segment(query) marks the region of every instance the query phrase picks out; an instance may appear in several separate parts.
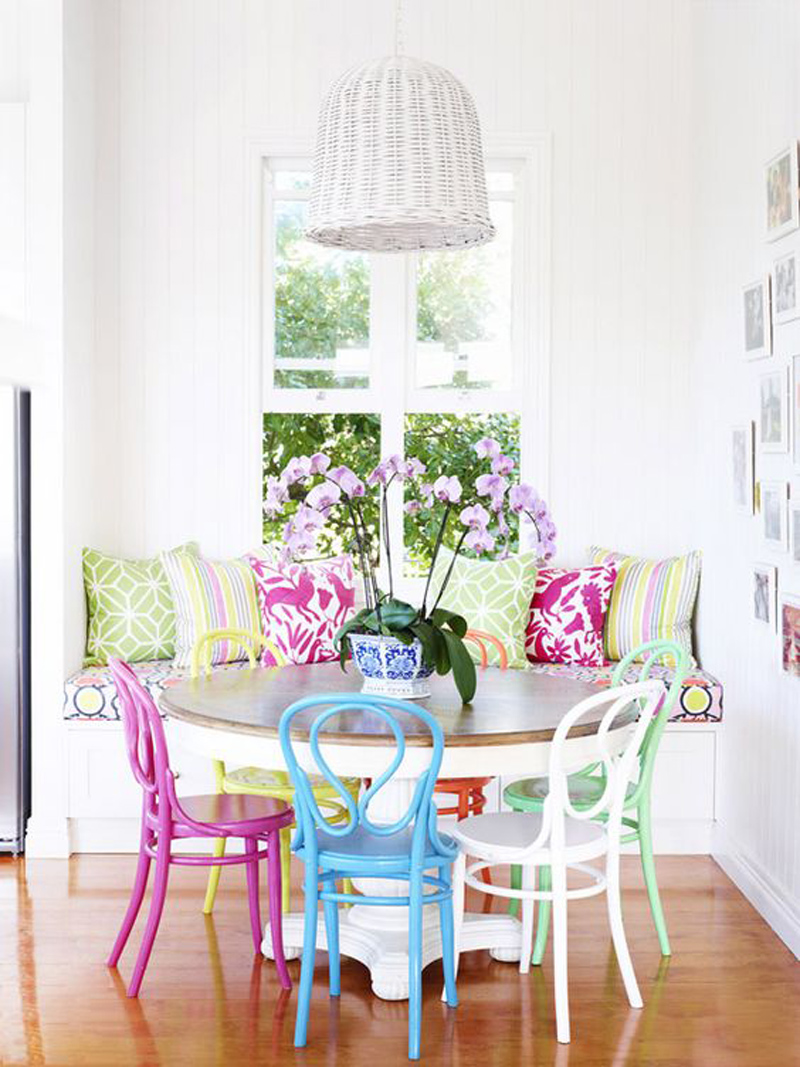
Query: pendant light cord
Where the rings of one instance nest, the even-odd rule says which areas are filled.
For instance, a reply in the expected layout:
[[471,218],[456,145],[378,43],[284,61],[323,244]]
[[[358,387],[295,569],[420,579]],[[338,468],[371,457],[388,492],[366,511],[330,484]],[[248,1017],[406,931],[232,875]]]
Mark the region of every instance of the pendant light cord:
[[402,0],[395,0],[394,52],[395,56],[399,56],[403,54],[404,49],[403,30],[403,17]]

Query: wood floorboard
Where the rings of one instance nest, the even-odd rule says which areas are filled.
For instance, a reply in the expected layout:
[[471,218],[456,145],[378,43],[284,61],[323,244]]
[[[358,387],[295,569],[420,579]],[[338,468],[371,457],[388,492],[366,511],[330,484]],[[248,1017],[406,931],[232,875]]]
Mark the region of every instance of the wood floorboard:
[[[387,1067],[405,1062],[407,1005],[375,999],[364,967],[343,957],[341,999],[328,998],[326,955],[318,954],[308,1048],[297,1052],[292,1044],[296,994],[282,995],[271,962],[253,958],[242,870],[225,870],[213,919],[200,914],[205,878],[203,870],[174,869],[164,917],[139,1001],[126,999],[124,991],[141,934],[142,915],[117,973],[103,965],[126,905],[135,862],[131,856],[79,856],[67,861],[0,860],[0,1064],[63,1067],[266,1064]],[[669,961],[661,961],[636,858],[623,860],[625,924],[646,1007],[641,1012],[629,1009],[613,956],[601,898],[574,903],[570,913],[570,983],[573,1041],[568,1047],[555,1043],[551,959],[527,976],[479,951],[462,956],[457,1011],[440,1004],[441,970],[437,963],[425,971],[422,1061],[434,1065],[496,1067],[521,1064],[560,1067],[800,1067],[800,965],[709,857],[666,857],[657,861],[674,953]],[[300,966],[294,961],[289,967],[296,981]]]

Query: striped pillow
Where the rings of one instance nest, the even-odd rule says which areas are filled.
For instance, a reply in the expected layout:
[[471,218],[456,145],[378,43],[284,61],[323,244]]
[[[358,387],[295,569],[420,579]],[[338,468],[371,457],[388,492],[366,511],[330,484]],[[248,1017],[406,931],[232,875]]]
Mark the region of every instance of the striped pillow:
[[[175,667],[190,668],[191,653],[198,637],[209,630],[223,628],[235,628],[257,633],[261,631],[255,583],[252,570],[244,560],[215,561],[176,552],[163,552],[160,557],[172,592],[175,609]],[[240,645],[221,640],[214,643],[211,653],[211,664],[216,665],[244,658],[246,654]]]
[[616,564],[618,571],[605,624],[605,653],[609,660],[619,661],[644,642],[657,639],[672,640],[686,650],[692,666],[697,666],[692,651],[692,619],[701,570],[701,552],[693,551],[686,555],[658,560],[650,560],[594,546],[589,549],[589,563],[594,564]]

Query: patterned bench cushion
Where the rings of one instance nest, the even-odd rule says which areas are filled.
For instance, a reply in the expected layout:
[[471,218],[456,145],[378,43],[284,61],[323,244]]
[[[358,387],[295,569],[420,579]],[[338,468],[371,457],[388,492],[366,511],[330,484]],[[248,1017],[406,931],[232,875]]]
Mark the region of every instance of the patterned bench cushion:
[[[69,677],[65,682],[64,699],[64,717],[69,720],[92,721],[117,721],[121,718],[118,707],[116,691],[109,666],[84,668]],[[187,679],[190,674],[189,668],[175,668],[171,659],[131,663],[132,668],[157,705],[160,697],[165,689]],[[245,660],[214,669],[237,670],[246,667],[249,663]]]
[[[723,685],[709,672],[696,668],[687,675],[678,701],[670,717],[670,722],[718,722],[722,720],[723,702]],[[543,663],[529,663],[528,669],[535,672],[589,682],[604,686],[609,685],[616,663],[610,662],[601,668]],[[649,675],[669,683],[674,675],[674,669],[654,664]],[[631,682],[637,681],[642,664],[634,664],[626,672],[624,681]]]
[[[108,666],[82,669],[71,676],[65,682],[64,717],[69,720],[84,721],[114,721],[120,719],[116,693]],[[721,721],[723,696],[721,683],[706,671],[694,670],[686,679],[679,702],[672,714],[671,721],[714,722]],[[190,675],[188,669],[175,668],[171,660],[160,660],[132,664],[133,668],[157,704],[161,693],[168,687],[184,680]],[[529,663],[526,670],[605,685],[609,683],[614,667],[612,663],[600,668],[542,663]],[[655,666],[651,672],[652,676],[669,680],[673,674],[669,668]],[[637,679],[640,666],[633,665],[626,675],[626,680],[633,681]],[[234,670],[247,666],[247,660],[217,669]]]

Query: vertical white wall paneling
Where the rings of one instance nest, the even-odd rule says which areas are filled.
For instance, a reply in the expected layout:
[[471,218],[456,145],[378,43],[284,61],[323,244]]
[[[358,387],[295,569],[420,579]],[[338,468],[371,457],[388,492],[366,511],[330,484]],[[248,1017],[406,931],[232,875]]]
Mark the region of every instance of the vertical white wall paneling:
[[[775,327],[774,357],[749,363],[742,359],[741,285],[771,268],[773,258],[799,245],[799,231],[771,244],[765,241],[763,163],[800,131],[800,95],[795,61],[800,41],[797,5],[781,0],[768,0],[758,5],[730,5],[713,0],[692,9],[695,46],[694,97],[697,107],[693,126],[696,181],[694,201],[695,278],[693,372],[703,447],[696,451],[698,489],[697,530],[705,555],[701,632],[703,655],[725,679],[727,706],[725,727],[720,733],[720,776],[717,800],[720,860],[796,953],[800,956],[800,876],[797,838],[800,684],[780,673],[778,636],[758,628],[752,619],[751,566],[755,560],[771,560],[779,567],[779,589],[800,595],[800,575],[784,554],[771,555],[762,542],[758,517],[750,519],[733,512],[729,471],[731,425],[757,416],[759,373],[786,365],[789,356],[800,351],[800,322]],[[787,455],[756,455],[756,478],[792,480],[796,495],[799,481]]]

